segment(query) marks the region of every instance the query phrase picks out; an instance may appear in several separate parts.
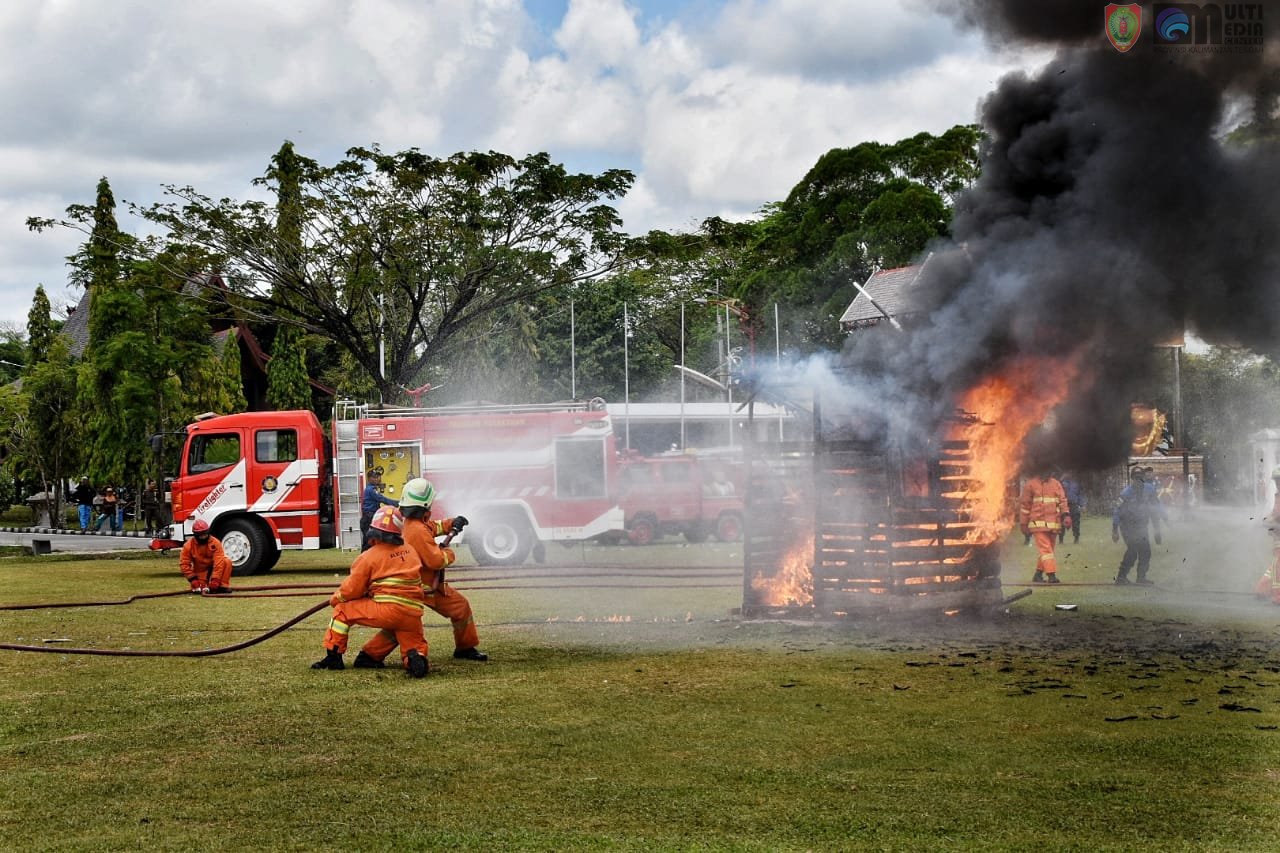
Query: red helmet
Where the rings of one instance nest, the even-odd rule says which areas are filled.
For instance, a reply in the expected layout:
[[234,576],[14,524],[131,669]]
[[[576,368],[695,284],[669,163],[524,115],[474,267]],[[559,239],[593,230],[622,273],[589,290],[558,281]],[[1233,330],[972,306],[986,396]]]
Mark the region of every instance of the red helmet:
[[209,525],[205,520],[201,519],[194,522],[192,526],[192,532],[194,535],[207,534],[211,530]]
[[402,534],[404,523],[403,516],[398,508],[385,504],[378,509],[370,523],[371,528],[398,536]]

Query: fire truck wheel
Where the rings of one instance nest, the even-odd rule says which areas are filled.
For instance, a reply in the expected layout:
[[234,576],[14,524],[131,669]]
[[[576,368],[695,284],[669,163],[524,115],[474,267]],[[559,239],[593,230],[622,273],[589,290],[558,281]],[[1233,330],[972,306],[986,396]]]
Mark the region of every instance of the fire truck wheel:
[[742,538],[743,530],[743,519],[736,513],[724,513],[716,520],[715,533],[717,539],[723,542],[737,542]]
[[648,515],[641,515],[632,519],[628,529],[628,537],[631,543],[637,545],[649,545],[657,538],[657,524],[655,519]]
[[524,520],[515,516],[498,516],[475,524],[473,529],[468,531],[467,540],[473,556],[480,565],[519,565],[525,562],[534,544],[532,531]]
[[233,567],[233,576],[248,576],[267,570],[274,561],[269,560],[268,552],[275,550],[268,546],[266,535],[259,525],[247,519],[238,518],[230,520],[220,532],[220,536],[226,556],[231,560]]
[[279,548],[271,547],[273,543],[268,540],[267,552],[259,568],[258,572],[263,573],[271,570],[278,562],[282,553]]

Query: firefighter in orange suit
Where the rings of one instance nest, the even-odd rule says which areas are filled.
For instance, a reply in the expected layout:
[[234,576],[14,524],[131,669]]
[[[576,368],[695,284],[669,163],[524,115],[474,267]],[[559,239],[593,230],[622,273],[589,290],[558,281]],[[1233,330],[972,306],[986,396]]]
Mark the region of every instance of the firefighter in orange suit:
[[[406,543],[413,547],[422,562],[421,574],[425,606],[451,620],[454,637],[454,659],[485,661],[489,657],[477,648],[479,640],[471,605],[466,597],[445,582],[444,570],[455,561],[455,553],[451,548],[438,545],[435,537],[460,532],[469,522],[462,516],[441,520],[430,519],[430,508],[435,496],[434,486],[425,478],[414,478],[405,484],[400,502],[400,508],[405,517],[404,538]],[[353,662],[356,667],[378,668],[395,645],[395,637],[383,630],[368,641]]]
[[422,628],[423,597],[419,558],[401,537],[405,521],[397,508],[383,505],[375,514],[369,529],[370,548],[356,558],[347,577],[330,599],[334,613],[324,636],[325,657],[312,665],[313,669],[340,670],[344,668],[342,657],[347,647],[351,625],[365,625],[388,631],[402,650],[402,664],[411,677],[420,678],[428,674],[427,647]]
[[230,594],[229,584],[233,569],[231,561],[227,557],[219,540],[211,535],[209,524],[201,518],[192,525],[193,537],[185,542],[180,552],[179,563],[181,573],[188,580],[192,593]]
[[1070,528],[1071,520],[1067,498],[1060,482],[1048,472],[1043,470],[1037,472],[1027,480],[1022,490],[1019,505],[1019,520],[1022,533],[1033,537],[1039,555],[1032,583],[1058,583],[1055,548],[1061,530]]

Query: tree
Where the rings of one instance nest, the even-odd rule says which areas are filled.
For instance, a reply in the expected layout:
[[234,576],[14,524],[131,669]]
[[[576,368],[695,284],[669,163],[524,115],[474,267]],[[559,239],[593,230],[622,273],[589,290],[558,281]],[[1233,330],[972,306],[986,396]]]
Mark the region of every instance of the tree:
[[[273,166],[267,176],[275,180],[277,189],[276,229],[280,252],[280,273],[285,284],[279,288],[281,301],[287,303],[291,313],[298,314],[296,302],[305,285],[305,246],[303,242],[304,206],[301,184],[303,167],[314,169],[314,163],[298,157],[291,142],[286,141],[273,160]],[[267,365],[267,403],[275,410],[309,409],[312,402],[305,357],[304,336],[301,330],[290,323],[278,325],[272,342],[271,357]]]
[[272,346],[272,352],[268,367],[266,401],[273,410],[309,409],[312,403],[303,345],[303,334],[296,326],[285,324],[278,327]]
[[28,313],[27,328],[28,350],[27,365],[31,367],[47,359],[55,334],[53,327],[51,305],[42,285],[38,284]]
[[[980,133],[975,126],[956,126],[938,137],[925,133],[888,145],[872,142],[832,150],[823,155],[781,203],[763,206],[757,219],[731,224],[717,218],[707,219],[696,234],[650,235],[641,243],[659,259],[647,266],[654,271],[683,267],[685,277],[699,284],[690,289],[734,300],[751,334],[762,339],[773,322],[773,304],[784,306],[778,338],[784,349],[798,353],[840,348],[843,336],[837,320],[853,296],[851,281],[864,281],[875,267],[902,266],[916,261],[931,241],[948,233],[953,197],[977,178]],[[707,328],[699,324],[693,336],[706,336]]]
[[241,355],[236,330],[233,328],[227,332],[224,340],[220,362],[220,383],[225,403],[221,408],[211,410],[228,413],[245,412],[248,407],[244,392],[244,382],[241,364]]
[[[377,147],[350,150],[345,160],[325,168],[299,157],[296,164],[299,192],[296,203],[273,209],[259,202],[213,201],[190,188],[166,188],[177,201],[156,205],[145,213],[180,241],[203,247],[223,259],[227,281],[258,316],[296,325],[339,344],[388,399],[417,378],[459,334],[542,292],[598,277],[616,267],[625,243],[616,211],[603,202],[620,197],[632,184],[631,172],[611,169],[599,175],[571,174],[541,153],[518,160],[500,153],[460,153],[441,160],[414,149],[387,155]],[[299,211],[302,256],[279,221],[281,210]],[[282,192],[280,162],[261,182]],[[382,377],[380,351],[386,352],[387,373]]]
[[53,517],[61,519],[62,502],[65,498],[59,485],[63,483],[79,460],[82,435],[82,422],[76,402],[76,375],[65,338],[57,337],[50,343],[44,359],[32,365],[25,375],[21,394],[6,388],[0,407],[9,426],[5,441],[9,452],[7,463],[16,477],[40,482],[46,495],[53,491],[57,494]]
[[128,288],[120,283],[122,238],[116,222],[114,197],[105,176],[98,183],[93,210],[80,209],[79,215],[68,209],[73,218],[92,219],[92,230],[77,263],[73,264],[73,279],[81,282],[90,291],[89,337],[78,369],[79,381],[78,407],[84,413],[87,459],[91,476],[118,482],[127,466],[120,444],[121,432],[126,420],[112,398],[119,381],[120,361],[127,355],[112,341],[118,333],[128,332],[136,324],[128,309],[131,298]]

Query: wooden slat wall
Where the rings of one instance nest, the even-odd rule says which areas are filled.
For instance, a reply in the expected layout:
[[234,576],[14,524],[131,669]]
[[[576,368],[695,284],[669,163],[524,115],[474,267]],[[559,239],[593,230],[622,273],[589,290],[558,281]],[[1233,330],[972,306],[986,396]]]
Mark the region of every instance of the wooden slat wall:
[[[941,441],[928,465],[912,468],[917,473],[928,470],[928,496],[904,495],[902,461],[870,442],[827,439],[816,429],[813,441],[749,445],[747,454],[748,482],[745,511],[743,613],[769,611],[752,586],[752,578],[778,579],[784,559],[797,548],[797,535],[812,536],[813,611],[820,616],[900,610],[938,610],[1000,601],[998,546],[971,543],[972,520],[961,504],[964,491],[971,486],[969,445],[963,441]],[[815,400],[815,423],[821,421]]]

